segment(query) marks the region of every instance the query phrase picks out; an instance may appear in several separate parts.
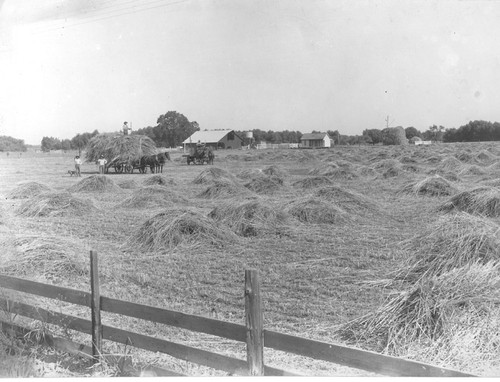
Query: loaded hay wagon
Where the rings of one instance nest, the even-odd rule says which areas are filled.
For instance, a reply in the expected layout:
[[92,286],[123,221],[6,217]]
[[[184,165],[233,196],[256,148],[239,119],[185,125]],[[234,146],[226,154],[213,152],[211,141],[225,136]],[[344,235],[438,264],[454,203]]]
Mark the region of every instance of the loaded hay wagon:
[[86,157],[86,162],[96,162],[102,154],[107,161],[106,168],[106,174],[111,167],[117,174],[122,172],[133,173],[133,169],[141,169],[141,158],[148,156],[152,156],[157,154],[157,149],[153,140],[147,136],[141,135],[136,135],[108,134],[98,134],[90,140],[87,146]]

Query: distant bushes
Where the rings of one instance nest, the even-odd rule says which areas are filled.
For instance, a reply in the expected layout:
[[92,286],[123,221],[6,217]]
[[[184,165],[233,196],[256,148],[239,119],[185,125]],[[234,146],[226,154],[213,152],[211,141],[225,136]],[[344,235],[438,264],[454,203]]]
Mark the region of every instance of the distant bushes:
[[24,140],[17,139],[7,136],[0,136],[0,151],[3,152],[13,151],[20,152],[25,152],[27,151],[27,147],[24,142]]

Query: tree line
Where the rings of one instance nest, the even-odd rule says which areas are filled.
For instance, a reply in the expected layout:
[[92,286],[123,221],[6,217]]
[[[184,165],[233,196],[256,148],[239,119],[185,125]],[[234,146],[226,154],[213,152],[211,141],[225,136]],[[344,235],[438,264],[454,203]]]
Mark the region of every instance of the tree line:
[[0,136],[0,152],[7,152],[11,151],[20,152],[26,152],[27,150],[27,146],[24,142],[24,140],[17,139],[7,136]]
[[[426,130],[422,132],[412,126],[403,129],[407,140],[417,136],[423,140],[445,142],[500,141],[500,123],[476,120],[460,127],[447,129],[443,126],[433,125]],[[178,147],[195,132],[200,130],[199,124],[195,121],[189,121],[187,117],[175,111],[170,111],[159,116],[157,120],[157,125],[145,127],[132,132],[132,134],[146,135],[152,139],[158,147]],[[326,131],[336,145],[364,145],[369,144],[374,145],[379,144],[388,145],[397,144],[393,127],[383,129],[365,129],[361,135],[341,135],[338,130],[330,130]],[[43,151],[58,150],[83,150],[92,137],[99,134],[98,129],[91,133],[81,133],[70,139],[61,139],[50,137],[42,137],[41,146]],[[253,137],[252,141],[246,140],[245,144],[256,142],[266,142],[274,144],[285,143],[299,143],[303,134],[299,131],[279,131],[252,129]],[[23,141],[8,137],[0,137],[0,151],[27,151]],[[234,131],[243,139],[246,131]],[[321,132],[313,130],[312,134]]]

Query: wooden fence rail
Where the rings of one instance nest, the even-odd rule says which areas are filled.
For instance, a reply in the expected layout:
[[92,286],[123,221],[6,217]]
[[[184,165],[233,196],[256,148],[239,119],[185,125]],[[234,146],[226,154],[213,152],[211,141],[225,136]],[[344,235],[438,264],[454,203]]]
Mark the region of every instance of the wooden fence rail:
[[[263,349],[264,347],[390,376],[463,377],[472,375],[457,371],[362,350],[293,336],[263,329],[263,323],[259,279],[256,271],[251,270],[245,271],[245,286],[244,291],[246,324],[242,325],[145,305],[113,299],[100,295],[97,268],[97,253],[91,251],[91,293],[17,278],[0,274],[0,287],[43,297],[55,299],[73,304],[85,306],[91,309],[91,320],[81,318],[33,306],[4,298],[0,298],[0,309],[35,320],[92,335],[91,352],[88,347],[78,344],[68,344],[72,341],[55,338],[51,343],[63,343],[65,348],[86,349],[85,354],[91,353],[97,361],[102,354],[102,339],[128,345],[154,352],[160,352],[187,361],[233,374],[252,375],[295,375],[292,373],[264,365]],[[136,318],[246,343],[247,347],[247,361],[140,334],[102,324],[100,317],[102,311]],[[3,320],[2,329],[26,330]],[[178,375],[174,372],[168,375]]]

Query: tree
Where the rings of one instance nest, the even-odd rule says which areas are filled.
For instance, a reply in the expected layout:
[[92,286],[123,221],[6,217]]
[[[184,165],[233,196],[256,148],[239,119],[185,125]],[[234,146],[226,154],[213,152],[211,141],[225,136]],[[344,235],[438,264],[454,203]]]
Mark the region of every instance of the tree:
[[0,136],[0,151],[5,152],[12,151],[16,151],[23,152],[27,151],[27,147],[24,142],[24,140],[16,139],[12,137],[8,136]]
[[421,132],[414,127],[406,127],[405,130],[406,137],[408,140],[416,136],[416,137],[420,137],[422,136]]
[[429,127],[429,129],[422,134],[424,139],[426,140],[437,141],[442,141],[443,139],[445,127],[441,126],[434,125]]
[[99,134],[98,130],[97,129],[93,131],[95,132],[90,133],[86,133],[78,134],[74,137],[71,140],[71,148],[74,149],[78,149],[79,153],[79,155],[81,155],[81,151],[86,147],[91,138]]
[[382,132],[382,131],[378,129],[365,129],[362,134],[369,137],[371,141],[372,145],[374,145],[382,142],[382,137],[383,139]]
[[41,147],[42,151],[47,152],[53,150],[60,150],[61,148],[61,142],[59,139],[51,137],[43,137],[41,143]]
[[330,137],[332,139],[333,139],[335,144],[339,144],[339,140],[340,134],[338,130],[332,131],[333,130],[328,130],[327,133]]
[[184,115],[174,111],[170,111],[165,114],[159,116],[157,120],[158,125],[154,127],[149,127],[137,130],[134,134],[141,134],[149,137],[160,147],[176,147],[182,144],[183,141],[189,137],[196,131],[200,130],[199,124],[195,121],[191,122]]

